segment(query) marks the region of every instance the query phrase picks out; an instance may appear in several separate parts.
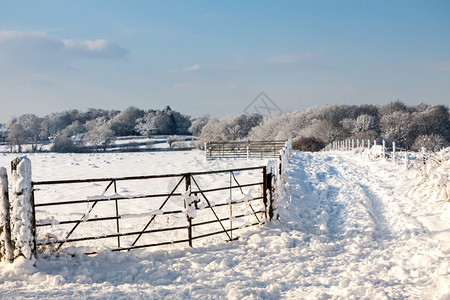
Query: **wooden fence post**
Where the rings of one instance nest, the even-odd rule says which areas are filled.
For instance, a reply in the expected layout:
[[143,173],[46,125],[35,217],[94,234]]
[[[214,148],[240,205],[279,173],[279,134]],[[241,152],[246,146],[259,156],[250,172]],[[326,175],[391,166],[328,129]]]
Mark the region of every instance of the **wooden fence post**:
[[406,147],[405,150],[405,155],[404,159],[405,167],[406,171],[409,167],[409,164],[408,151]]
[[0,261],[13,262],[14,258],[14,246],[11,239],[10,214],[10,206],[8,188],[8,183],[7,172],[5,168],[1,166],[0,171]]
[[18,157],[11,162],[11,178],[13,190],[12,191],[11,208],[11,226],[12,236],[14,243],[14,258],[21,256],[26,259],[34,261],[36,253],[35,225],[34,202],[32,195],[31,166],[31,161],[25,157]]
[[396,162],[396,146],[395,142],[392,142],[392,146],[393,150],[392,154],[394,165]]

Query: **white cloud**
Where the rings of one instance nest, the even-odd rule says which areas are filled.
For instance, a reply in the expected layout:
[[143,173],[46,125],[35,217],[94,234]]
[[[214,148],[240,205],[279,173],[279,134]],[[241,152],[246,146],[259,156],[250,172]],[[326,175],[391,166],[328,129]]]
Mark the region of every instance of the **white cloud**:
[[62,40],[66,50],[75,56],[87,57],[104,58],[122,58],[127,55],[127,51],[115,44],[106,40],[98,39],[96,40]]
[[0,31],[0,66],[8,66],[8,68],[20,67],[29,68],[51,68],[65,63],[73,59],[80,58],[118,59],[126,57],[128,51],[112,42],[100,39],[94,40],[75,40],[69,39],[67,40],[52,36],[45,32],[25,31]]
[[198,64],[196,64],[192,66],[187,68],[183,69],[183,71],[188,72],[195,71],[200,69],[200,65]]

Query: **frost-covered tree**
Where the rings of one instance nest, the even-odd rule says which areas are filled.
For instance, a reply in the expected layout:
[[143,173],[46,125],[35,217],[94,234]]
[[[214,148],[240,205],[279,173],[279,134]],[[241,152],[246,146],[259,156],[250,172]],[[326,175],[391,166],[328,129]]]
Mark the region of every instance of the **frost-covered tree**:
[[115,132],[116,136],[120,136],[135,135],[136,133],[135,128],[138,119],[144,116],[144,111],[133,106],[129,106],[112,118],[109,122],[109,128]]
[[314,137],[322,141],[326,144],[334,141],[343,139],[347,137],[347,132],[343,127],[341,123],[336,123],[330,120],[323,120],[315,123],[300,132],[300,136]]
[[250,131],[249,138],[252,140],[261,140],[259,141],[268,140],[277,140],[289,138],[293,137],[292,134],[292,127],[290,124],[292,114],[282,114],[280,115],[272,116],[269,118],[265,118],[259,125],[255,127]]
[[221,126],[221,122],[216,118],[212,118],[202,129],[202,131],[200,137],[200,144],[201,146],[204,142],[215,141],[226,141],[226,137]]
[[245,114],[241,114],[231,119],[224,125],[228,133],[230,140],[236,140],[243,139],[247,138],[251,129],[257,126],[261,123],[263,119],[262,115],[258,114],[251,114],[249,115]]
[[172,135],[176,134],[181,135],[189,134],[189,128],[191,125],[190,117],[182,114],[178,112],[174,111],[168,106],[161,110],[150,110],[146,112],[144,116],[138,119],[136,125],[134,129],[142,135],[148,136],[151,134],[157,134]]
[[383,138],[397,143],[397,145],[402,146],[411,145],[415,138],[415,125],[412,121],[411,114],[406,111],[395,111],[391,114],[387,115],[383,115],[380,120],[380,125]]
[[216,119],[210,120],[203,128],[200,137],[200,144],[203,144],[203,142],[214,141],[231,141],[244,139],[248,138],[248,136],[251,130],[262,122],[263,118],[261,115],[256,114],[246,115],[242,114],[234,117],[227,117],[220,120]]
[[7,140],[11,147],[11,149],[16,148],[17,153],[18,152],[22,152],[22,147],[25,142],[26,144],[26,136],[25,131],[23,127],[20,123],[16,122],[11,122],[13,123],[8,124],[8,131]]
[[404,103],[399,100],[395,101],[393,101],[379,107],[379,113],[381,116],[390,115],[396,112],[400,112],[404,113],[409,112],[409,108]]
[[33,114],[24,114],[17,118],[13,118],[8,125],[8,140],[12,146],[17,146],[20,153],[21,151],[21,146],[25,143],[30,143],[32,146],[32,152],[36,151],[39,143],[43,140],[41,136],[42,130],[41,123],[42,125],[42,119]]
[[66,111],[57,113],[53,113],[45,117],[45,128],[47,136],[55,136],[63,130],[68,126],[77,120],[79,112],[78,110],[68,110]]
[[135,128],[136,131],[140,134],[148,137],[152,134],[160,134],[159,129],[157,129],[154,125],[153,120],[156,115],[156,111],[154,110],[150,110],[146,112],[145,111],[145,115],[137,120]]
[[210,119],[209,115],[205,115],[194,119],[192,122],[191,126],[189,127],[189,131],[192,135],[196,136],[200,136],[202,130],[204,126],[208,123]]
[[76,136],[82,134],[86,132],[86,126],[79,121],[77,120],[68,126],[63,130],[62,129],[61,135],[68,137]]
[[107,147],[113,143],[114,141],[115,136],[114,131],[108,128],[107,124],[103,124],[102,126],[94,128],[89,131],[85,134],[85,140],[89,145],[94,147],[96,150],[101,149],[106,152]]
[[448,142],[450,142],[450,115],[449,111],[447,107],[443,105],[437,105],[435,106],[428,106],[424,111],[418,112],[413,115],[413,121],[416,125],[416,132],[417,136],[422,135],[431,135],[436,134],[447,138]]

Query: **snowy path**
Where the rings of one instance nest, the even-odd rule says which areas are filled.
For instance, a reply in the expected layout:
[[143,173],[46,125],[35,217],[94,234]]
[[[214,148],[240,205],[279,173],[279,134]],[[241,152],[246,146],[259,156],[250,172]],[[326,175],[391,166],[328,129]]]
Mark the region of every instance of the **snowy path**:
[[[394,167],[395,172],[383,168],[389,168],[384,162],[370,162],[354,158],[348,154],[330,154],[299,154],[300,161],[293,171],[291,182],[297,180],[297,185],[293,187],[293,202],[302,197],[303,204],[291,205],[299,209],[294,213],[291,209],[289,217],[294,227],[310,235],[312,240],[319,241],[309,245],[310,249],[317,245],[316,260],[322,261],[326,267],[318,273],[319,277],[325,277],[329,282],[329,294],[333,295],[361,297],[365,295],[371,298],[386,296],[390,298],[439,298],[440,293],[449,297],[449,260],[450,252],[447,244],[434,239],[427,228],[404,210],[409,201],[394,191],[396,184],[401,181],[402,171],[400,167]],[[315,288],[306,289],[305,296],[317,292]],[[293,296],[297,291],[290,291],[289,295]],[[308,215],[306,219],[296,215]],[[299,228],[297,220],[301,220]],[[323,290],[316,295],[322,295]]]
[[421,222],[413,202],[400,196],[394,189],[402,177],[402,173],[382,162],[371,162],[343,153],[325,153],[313,154],[295,153],[288,176],[291,199],[280,205],[281,220],[268,225],[250,229],[239,241],[214,245],[204,242],[191,249],[164,251],[136,251],[129,253],[103,253],[95,257],[63,257],[37,260],[37,270],[28,266],[0,266],[0,286],[1,298],[35,297],[56,298],[147,298],[262,299],[327,299],[331,298],[370,299],[450,299],[450,251],[449,244],[434,237],[433,231]]

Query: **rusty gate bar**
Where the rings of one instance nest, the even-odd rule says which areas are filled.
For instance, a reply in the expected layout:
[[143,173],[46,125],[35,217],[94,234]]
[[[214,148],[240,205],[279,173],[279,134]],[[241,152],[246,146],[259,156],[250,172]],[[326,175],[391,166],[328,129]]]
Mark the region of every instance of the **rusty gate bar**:
[[[128,181],[133,180],[154,179],[161,178],[178,177],[185,176],[187,173],[172,173],[170,174],[153,175],[137,176],[122,177],[112,178],[99,178],[83,179],[61,180],[36,181],[32,181],[33,185],[55,185],[60,184],[83,183],[87,183],[107,181],[111,182],[114,181]],[[256,167],[250,167],[230,169],[216,170],[206,171],[192,172],[188,172],[192,176],[214,174],[223,173],[227,173],[233,171],[245,171],[256,170],[264,167],[258,166]]]
[[185,229],[188,227],[186,226],[180,226],[176,227],[164,228],[142,231],[136,231],[116,234],[116,233],[111,234],[107,234],[99,236],[92,236],[76,238],[61,240],[50,241],[42,242],[38,242],[38,245],[42,245],[61,244],[68,242],[75,242],[80,241],[95,240],[113,238],[120,236],[124,237],[125,236],[131,236],[135,235],[152,233],[159,232],[172,231]]
[[[226,234],[228,241],[237,239],[233,235],[233,231],[247,227],[261,224],[265,221],[257,217],[263,214],[268,221],[272,216],[272,204],[271,179],[265,166],[234,169],[184,173],[113,178],[83,179],[39,181],[32,182],[32,191],[34,222],[34,233],[36,237],[36,228],[41,227],[57,225],[74,224],[70,231],[62,238],[51,240],[36,240],[36,246],[55,245],[56,252],[60,250],[65,243],[70,243],[104,239],[117,239],[117,248],[112,248],[111,251],[122,251],[147,247],[167,245],[187,242],[192,248],[193,240],[215,235]],[[122,217],[120,214],[119,201],[124,200],[145,199],[149,198],[166,197],[158,210],[162,210],[171,197],[181,196],[185,193],[175,192],[183,181],[185,181],[185,189],[188,196],[200,194],[206,203],[199,208],[196,201],[189,201],[188,206],[194,205],[196,210],[209,210],[214,214],[215,220],[205,220],[197,223],[186,213],[186,226],[166,227],[149,230],[149,226],[158,215],[182,214],[183,210],[162,211],[157,214],[152,214],[147,223],[142,230],[127,232],[120,232],[120,226]],[[107,182],[108,184],[101,195],[81,200],[71,200],[58,202],[34,203],[35,191],[39,191],[38,186],[47,185],[92,183],[93,182]],[[117,194],[117,181],[124,181],[166,178],[181,177],[170,193],[123,196]],[[36,224],[35,207],[78,204],[88,202],[88,211],[78,220],[49,221]],[[108,220],[115,220],[115,233],[102,234],[97,236],[80,236],[72,237],[73,233],[82,222],[99,222]],[[164,239],[154,243],[137,244],[142,235],[151,233],[176,231],[178,230],[187,230],[187,238],[163,242]],[[229,173],[229,183],[224,186],[206,189],[202,189],[194,176],[201,175],[222,174]],[[114,215],[83,219],[95,208],[99,202],[114,201],[115,209]],[[235,172],[242,172],[262,169],[262,181],[240,184],[236,177]],[[243,187],[262,186],[262,195],[233,201],[233,189],[239,189],[242,195],[244,195]],[[212,205],[208,193],[229,190],[229,201]],[[195,235],[193,228],[214,223],[219,223],[222,230]],[[254,216],[257,222],[249,222],[233,228],[234,219]],[[245,203],[251,210],[233,215],[233,205]],[[126,236],[137,236],[133,243],[129,246],[123,246],[120,239]],[[224,210],[215,212],[215,207],[229,206],[229,217],[223,216]],[[254,209],[250,202],[262,200],[263,208]],[[104,195],[110,188],[114,188],[114,195],[108,196]],[[229,220],[229,229],[223,225]],[[96,254],[96,250],[85,254]],[[217,216],[220,211],[221,217]]]

